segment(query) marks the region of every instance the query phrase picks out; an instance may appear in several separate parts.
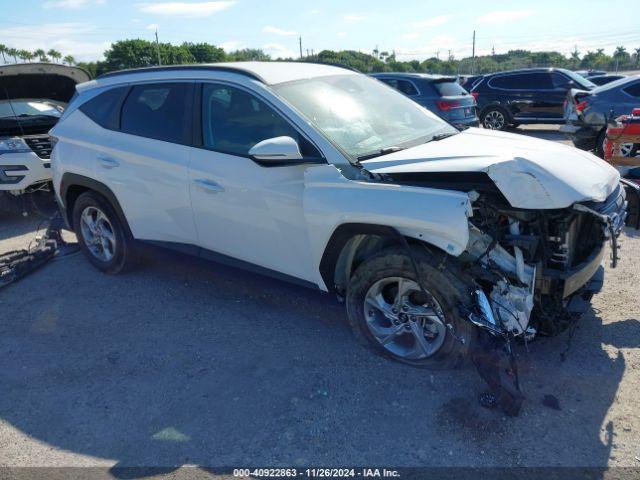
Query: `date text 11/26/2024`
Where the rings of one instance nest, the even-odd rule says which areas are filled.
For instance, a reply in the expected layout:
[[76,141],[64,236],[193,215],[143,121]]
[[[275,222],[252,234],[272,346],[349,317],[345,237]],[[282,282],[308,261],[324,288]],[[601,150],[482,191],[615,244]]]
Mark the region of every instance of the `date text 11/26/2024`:
[[330,478],[355,478],[359,477],[366,478],[397,478],[401,476],[397,470],[382,468],[309,468],[305,469],[287,468],[242,468],[233,470],[233,476],[241,478],[278,478],[283,477]]

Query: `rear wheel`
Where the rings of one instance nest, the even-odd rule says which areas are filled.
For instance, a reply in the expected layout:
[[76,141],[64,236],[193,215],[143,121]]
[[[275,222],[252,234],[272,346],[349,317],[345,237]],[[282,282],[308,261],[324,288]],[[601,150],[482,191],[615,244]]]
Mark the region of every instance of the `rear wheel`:
[[438,268],[435,259],[419,249],[414,252],[423,283],[421,289],[411,261],[405,250],[401,248],[389,248],[364,261],[356,270],[350,281],[347,292],[347,310],[349,322],[357,338],[376,352],[404,363],[431,368],[443,368],[455,366],[466,358],[475,341],[476,329],[458,314],[458,306],[468,301],[470,294],[468,286],[455,275],[453,265],[444,269]]
[[73,225],[81,249],[90,262],[101,271],[112,274],[121,273],[133,265],[135,257],[134,250],[134,242],[127,226],[122,223],[110,203],[104,197],[92,191],[84,193],[77,198],[73,210]]
[[505,130],[509,125],[508,116],[507,112],[503,109],[499,107],[489,107],[483,111],[481,115],[481,123],[484,128],[494,130]]

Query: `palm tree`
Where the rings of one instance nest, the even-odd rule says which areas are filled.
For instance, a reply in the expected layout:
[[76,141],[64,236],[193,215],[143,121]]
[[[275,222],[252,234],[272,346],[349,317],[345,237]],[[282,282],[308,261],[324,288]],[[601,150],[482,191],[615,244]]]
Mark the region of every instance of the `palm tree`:
[[6,63],[6,60],[5,53],[7,53],[8,49],[5,44],[0,44],[0,54],[1,54],[3,59],[3,63]]
[[75,58],[71,55],[66,55],[63,59],[63,61],[67,63],[70,66],[74,64],[75,64]]
[[27,50],[21,49],[23,50],[18,50],[17,54],[20,59],[26,62],[27,61],[28,61],[32,54]]
[[54,62],[61,58],[62,56],[60,52],[55,50],[56,49],[50,49],[47,53],[53,60]]
[[36,57],[40,59],[39,60],[43,62],[47,62],[48,60],[46,53],[43,49],[38,49],[33,52]]
[[14,62],[17,63],[17,59],[18,53],[17,49],[13,48],[9,48],[6,53],[10,56],[14,58]]

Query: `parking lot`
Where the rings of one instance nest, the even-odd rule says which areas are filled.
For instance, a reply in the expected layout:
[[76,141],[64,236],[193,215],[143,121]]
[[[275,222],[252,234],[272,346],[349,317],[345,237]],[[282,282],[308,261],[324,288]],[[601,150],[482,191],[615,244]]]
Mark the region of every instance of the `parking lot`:
[[[476,398],[485,386],[472,367],[438,373],[409,367],[377,357],[357,344],[346,325],[344,310],[333,297],[257,275],[169,253],[152,255],[135,271],[118,277],[100,274],[79,254],[58,258],[25,279],[0,291],[0,465],[16,467],[73,466],[125,467],[129,466],[202,467],[204,473],[231,466],[476,466],[640,467],[640,410],[637,403],[640,386],[640,306],[640,237],[628,231],[623,240],[620,266],[608,270],[604,290],[594,298],[593,309],[580,320],[565,362],[560,360],[569,343],[567,334],[554,338],[539,338],[519,351],[523,387],[527,400],[520,418],[508,418],[479,406]],[[39,218],[0,217],[0,252],[25,246],[33,239]],[[552,127],[526,127],[518,132],[557,141],[567,141]],[[116,467],[110,474],[124,477]]]

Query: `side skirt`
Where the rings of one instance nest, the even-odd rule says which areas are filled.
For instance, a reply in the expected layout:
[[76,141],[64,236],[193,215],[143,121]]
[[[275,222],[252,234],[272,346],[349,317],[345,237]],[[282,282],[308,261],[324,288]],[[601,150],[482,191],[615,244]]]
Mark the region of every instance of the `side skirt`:
[[211,261],[232,267],[248,271],[315,290],[321,290],[317,284],[248,262],[190,244],[171,242],[147,240],[137,240],[142,243],[153,246],[171,250],[184,254],[199,257]]

